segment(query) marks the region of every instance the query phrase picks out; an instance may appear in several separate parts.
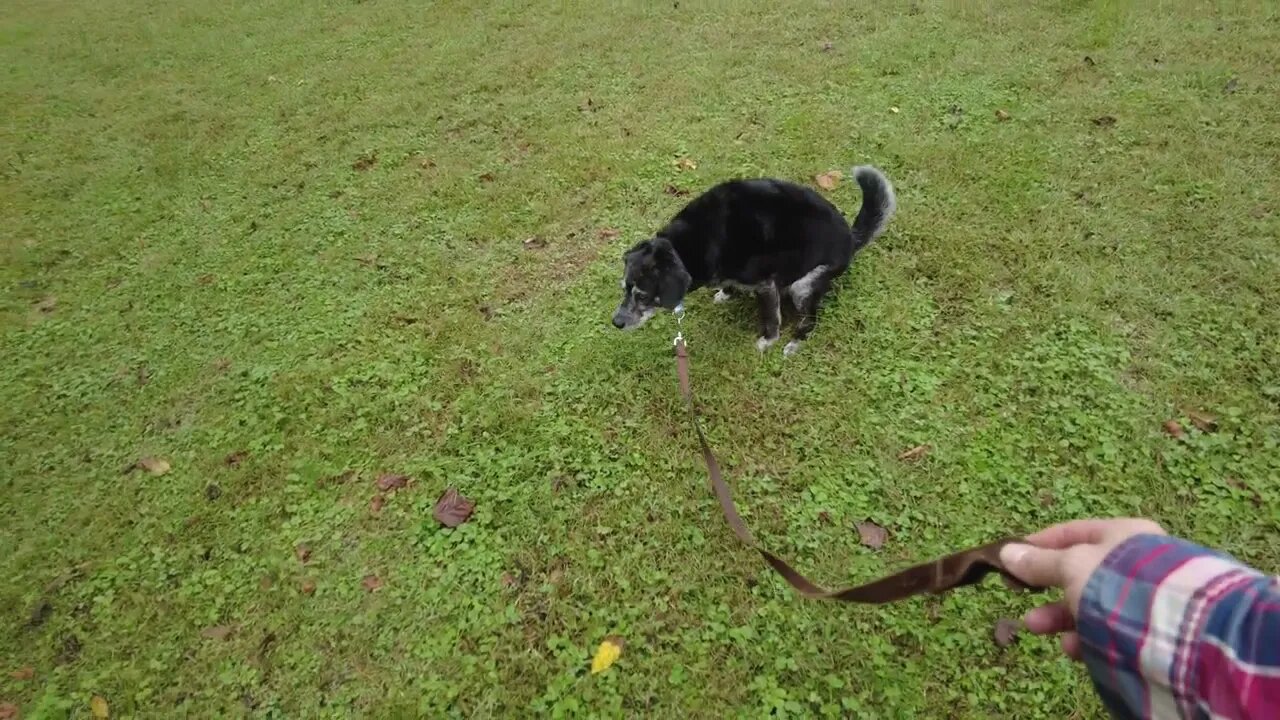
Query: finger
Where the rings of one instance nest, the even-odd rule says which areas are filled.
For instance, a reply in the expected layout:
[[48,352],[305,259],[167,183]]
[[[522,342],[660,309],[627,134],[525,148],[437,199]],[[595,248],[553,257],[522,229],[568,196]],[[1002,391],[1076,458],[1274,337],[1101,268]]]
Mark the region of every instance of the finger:
[[1060,636],[1060,645],[1064,654],[1069,658],[1078,662],[1081,661],[1081,641],[1078,633],[1074,631],[1070,631]]
[[1024,624],[1031,633],[1040,635],[1053,634],[1074,630],[1075,626],[1075,620],[1065,601],[1057,601],[1033,609],[1024,615]]
[[1066,522],[1049,527],[1030,535],[1025,538],[1028,543],[1042,548],[1063,549],[1077,544],[1101,542],[1115,521],[1107,519],[1086,519]]
[[1000,549],[1000,560],[1007,570],[1023,582],[1034,587],[1062,587],[1066,580],[1063,571],[1062,555],[1064,551],[1040,548],[1019,543],[1010,543]]

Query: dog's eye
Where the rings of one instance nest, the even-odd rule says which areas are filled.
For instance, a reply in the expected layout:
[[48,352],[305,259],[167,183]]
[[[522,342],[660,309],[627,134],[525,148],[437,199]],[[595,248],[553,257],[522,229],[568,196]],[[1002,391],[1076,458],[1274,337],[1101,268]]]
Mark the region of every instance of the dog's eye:
[[637,288],[632,288],[632,294],[636,300],[647,300],[649,297],[649,293],[642,291]]

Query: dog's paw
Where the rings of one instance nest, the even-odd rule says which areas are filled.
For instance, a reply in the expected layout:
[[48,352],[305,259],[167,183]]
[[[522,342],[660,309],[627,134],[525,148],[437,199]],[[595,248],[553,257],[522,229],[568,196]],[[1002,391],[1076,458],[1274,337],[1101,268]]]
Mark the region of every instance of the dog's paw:
[[723,289],[718,289],[713,298],[713,302],[718,304],[726,302],[732,299],[732,295]]
[[792,340],[787,343],[784,348],[784,356],[791,356],[798,352],[802,344],[802,342],[798,340]]
[[761,336],[756,341],[755,345],[757,350],[762,353],[768,350],[778,339],[778,337],[768,338]]

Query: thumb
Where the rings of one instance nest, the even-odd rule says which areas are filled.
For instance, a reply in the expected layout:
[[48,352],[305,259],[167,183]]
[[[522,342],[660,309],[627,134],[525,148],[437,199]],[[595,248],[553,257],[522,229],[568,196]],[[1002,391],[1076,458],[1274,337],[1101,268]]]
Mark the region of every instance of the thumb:
[[1065,581],[1062,566],[1063,551],[1036,547],[1019,543],[1011,543],[1000,549],[1000,559],[1008,571],[1026,584],[1036,587],[1062,587]]

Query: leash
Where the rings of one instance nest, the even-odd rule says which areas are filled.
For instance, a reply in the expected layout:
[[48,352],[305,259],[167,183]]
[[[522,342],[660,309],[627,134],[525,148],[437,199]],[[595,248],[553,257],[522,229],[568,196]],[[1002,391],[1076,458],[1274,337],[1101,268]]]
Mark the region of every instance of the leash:
[[682,331],[683,305],[675,308],[678,332],[673,340],[680,389],[690,421],[696,434],[714,493],[727,523],[734,534],[743,544],[753,549],[794,589],[804,597],[867,604],[885,604],[924,594],[938,594],[960,587],[978,583],[992,572],[998,572],[1008,588],[1018,590],[1032,589],[1008,572],[999,558],[1000,549],[1007,544],[1023,540],[1016,537],[1010,537],[935,559],[857,586],[835,590],[826,589],[814,583],[784,560],[760,545],[739,514],[719,465],[702,428],[692,394],[688,347]]

